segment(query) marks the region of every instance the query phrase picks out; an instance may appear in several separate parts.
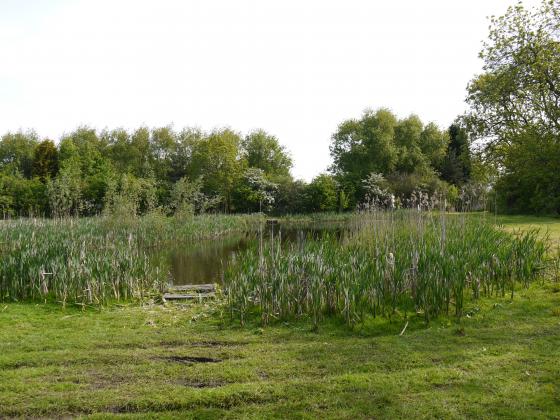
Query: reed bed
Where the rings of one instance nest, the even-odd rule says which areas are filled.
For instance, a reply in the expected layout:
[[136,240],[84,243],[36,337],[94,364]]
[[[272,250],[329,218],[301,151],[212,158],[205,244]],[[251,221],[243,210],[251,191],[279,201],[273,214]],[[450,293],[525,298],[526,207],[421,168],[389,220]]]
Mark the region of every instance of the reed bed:
[[418,314],[427,321],[442,314],[453,314],[459,318],[463,315],[466,299],[477,299],[482,296],[512,296],[519,285],[526,286],[540,276],[545,268],[547,259],[547,245],[539,239],[537,231],[518,232],[514,235],[507,233],[480,217],[407,210],[396,211],[372,211],[358,215],[350,225],[349,233],[342,240],[328,235],[318,239],[311,238],[282,248],[280,238],[265,241],[257,248],[238,255],[225,273],[225,289],[231,316],[243,323],[249,314],[258,313],[265,325],[274,319],[291,319],[304,316],[310,317],[316,327],[325,316],[332,315],[342,317],[350,326],[362,322],[368,317]]
[[28,219],[0,221],[0,301],[20,300],[43,301],[53,301],[83,305],[95,304],[105,304],[112,301],[126,301],[143,298],[161,290],[168,285],[168,272],[162,264],[154,263],[149,249],[165,243],[222,235],[254,228],[260,222],[260,218],[247,216],[222,216],[210,215],[178,219],[152,214],[141,218],[119,219],[108,217],[100,217],[84,219]]

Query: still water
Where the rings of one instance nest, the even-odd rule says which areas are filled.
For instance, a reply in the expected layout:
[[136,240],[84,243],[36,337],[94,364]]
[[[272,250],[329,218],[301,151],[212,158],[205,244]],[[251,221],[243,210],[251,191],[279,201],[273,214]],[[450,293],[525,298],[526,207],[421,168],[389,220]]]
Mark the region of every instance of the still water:
[[[159,249],[156,256],[160,261],[160,265],[166,266],[169,271],[169,282],[175,285],[221,283],[224,270],[235,254],[246,250],[252,247],[258,247],[259,232],[249,232],[249,233],[229,235],[229,236],[165,246]],[[284,245],[320,237],[326,233],[333,234],[340,239],[345,231],[340,224],[321,225],[306,225],[305,227],[285,226],[278,225],[269,225],[263,228],[263,240],[280,239]]]

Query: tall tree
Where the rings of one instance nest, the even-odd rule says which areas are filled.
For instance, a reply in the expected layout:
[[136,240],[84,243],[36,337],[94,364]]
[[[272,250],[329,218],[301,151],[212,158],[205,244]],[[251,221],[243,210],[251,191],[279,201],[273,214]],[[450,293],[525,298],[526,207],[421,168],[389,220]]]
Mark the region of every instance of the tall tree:
[[452,124],[448,131],[450,140],[445,155],[438,166],[442,179],[457,186],[461,186],[469,180],[471,175],[471,160],[469,138],[466,129],[457,124]]
[[447,134],[432,123],[424,125],[418,116],[413,115],[400,120],[392,113],[386,109],[381,109],[375,112],[366,111],[360,120],[349,120],[342,123],[332,138],[331,149],[333,164],[331,168],[337,179],[340,192],[348,197],[350,206],[354,206],[364,201],[368,192],[363,181],[373,173],[385,176],[394,194],[407,195],[416,188],[425,188],[429,185],[436,185],[436,175],[434,169],[443,158],[449,140]]
[[410,174],[416,171],[424,171],[430,163],[427,158],[422,152],[420,145],[423,128],[423,123],[417,115],[412,115],[407,118],[399,121],[395,128],[395,142],[398,152],[398,157],[396,165],[397,172]]
[[484,44],[480,57],[484,60],[483,73],[472,80],[468,88],[467,102],[472,106],[468,119],[474,132],[489,139],[493,145],[508,144],[513,136],[529,129],[548,134],[560,135],[560,0],[544,0],[540,8],[532,10],[525,9],[521,3],[508,9],[507,13],[500,17],[492,18],[489,38]]
[[223,199],[224,211],[229,212],[232,202],[232,193],[236,182],[243,173],[243,169],[246,165],[245,161],[241,159],[240,148],[241,139],[239,134],[229,129],[215,130],[207,137],[196,143],[193,149],[191,162],[188,171],[190,179],[196,179],[202,176],[204,184],[204,192],[210,195],[220,195]]
[[338,179],[340,184],[348,194],[353,197],[352,206],[363,200],[364,193],[361,182],[372,172],[386,174],[394,171],[399,157],[398,149],[395,143],[395,131],[398,121],[395,115],[387,109],[380,109],[376,111],[366,111],[359,120],[348,120],[341,123],[332,138],[330,150],[333,161],[331,169]]
[[257,130],[248,134],[243,140],[242,147],[246,157],[248,166],[254,168],[262,169],[266,175],[273,179],[280,177],[284,177],[289,175],[292,165],[292,161],[284,147],[280,145],[278,139],[274,136],[270,135],[263,130]]
[[38,137],[35,132],[31,131],[26,133],[21,132],[13,133],[8,133],[3,136],[0,141],[0,170],[4,172],[21,173],[24,177],[29,178],[32,176],[32,170],[34,155],[34,150],[38,143]]
[[151,147],[151,156],[153,160],[154,176],[161,181],[167,180],[171,169],[171,164],[172,158],[175,152],[177,143],[175,133],[170,126],[153,129],[152,132],[150,145]]
[[[496,184],[498,196],[507,197],[503,202],[510,210],[553,213],[560,213],[559,201],[560,177],[540,176],[541,172],[554,173],[557,169],[556,161],[549,158],[555,155],[556,145],[560,144],[560,0],[545,0],[537,9],[527,10],[520,4],[509,8],[505,15],[492,19],[489,37],[480,55],[484,62],[484,72],[473,80],[468,87],[467,101],[472,109],[465,118],[474,136],[486,140],[486,155],[498,167],[501,176],[506,177]],[[536,163],[532,171],[527,172],[527,167],[522,161]],[[551,195],[545,200],[541,199],[543,190]],[[531,184],[531,189],[522,186]]]
[[170,164],[171,167],[170,172],[170,180],[173,182],[177,182],[178,180],[187,176],[192,159],[193,152],[199,142],[200,142],[204,139],[205,135],[200,129],[192,128],[185,128],[176,134],[176,143]]
[[321,174],[314,178],[307,188],[307,201],[308,199],[307,211],[315,212],[324,211],[337,211],[339,208],[339,202],[338,187],[336,181],[333,176],[326,174]]
[[32,169],[33,176],[39,177],[44,182],[50,178],[54,178],[58,172],[59,168],[58,155],[58,151],[54,143],[50,140],[45,140],[35,147]]
[[430,165],[435,168],[439,166],[445,157],[450,141],[450,132],[446,132],[445,130],[440,130],[436,124],[432,122],[426,125],[421,133],[420,144],[420,148],[422,152],[426,157]]

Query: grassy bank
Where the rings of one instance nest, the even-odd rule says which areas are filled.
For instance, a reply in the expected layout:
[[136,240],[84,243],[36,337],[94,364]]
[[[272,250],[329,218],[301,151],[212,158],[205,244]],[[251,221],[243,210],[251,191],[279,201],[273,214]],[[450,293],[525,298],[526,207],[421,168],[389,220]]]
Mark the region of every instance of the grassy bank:
[[[164,418],[517,418],[558,418],[560,412],[560,284],[548,281],[517,289],[514,298],[495,296],[466,302],[461,321],[445,316],[436,317],[427,325],[421,316],[411,316],[405,331],[401,334],[406,323],[399,317],[368,319],[351,330],[342,320],[327,317],[315,333],[311,321],[272,322],[263,330],[258,317],[248,318],[244,329],[231,322],[221,306],[114,305],[80,310],[72,306],[28,303],[0,303],[0,417],[56,417],[82,415],[104,418],[114,416]],[[509,223],[509,228],[539,224],[539,219],[520,219],[517,224]],[[560,225],[547,220],[542,223],[556,230]]]
[[513,299],[483,300],[467,309],[470,315],[459,325],[446,319],[434,320],[427,328],[421,319],[415,319],[399,337],[404,324],[379,320],[351,333],[344,325],[328,322],[315,334],[308,323],[278,324],[264,329],[252,324],[243,329],[221,324],[219,316],[201,312],[200,307],[126,307],[84,312],[50,305],[10,304],[0,307],[0,416],[126,415],[207,418],[435,418],[556,418],[560,415],[560,295],[558,287],[550,285],[521,292]]

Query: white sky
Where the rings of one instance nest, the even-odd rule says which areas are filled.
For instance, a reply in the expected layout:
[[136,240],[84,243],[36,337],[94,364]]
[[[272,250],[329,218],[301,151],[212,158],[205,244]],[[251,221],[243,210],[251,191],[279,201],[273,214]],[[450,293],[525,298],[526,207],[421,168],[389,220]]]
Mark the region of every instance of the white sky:
[[[425,122],[432,121],[447,127],[464,109],[465,86],[482,65],[476,56],[487,33],[487,15],[502,14],[514,0],[211,0],[158,1],[118,0],[0,0],[0,133],[33,127],[41,136],[55,139],[82,124],[102,128],[174,125],[175,129],[193,125],[208,130],[225,125],[244,132],[260,127],[277,136],[294,157],[294,175],[308,180],[328,167],[330,137],[342,120],[360,116],[365,108],[389,107],[401,117],[416,112]],[[538,0],[525,0],[526,5],[537,4]]]

